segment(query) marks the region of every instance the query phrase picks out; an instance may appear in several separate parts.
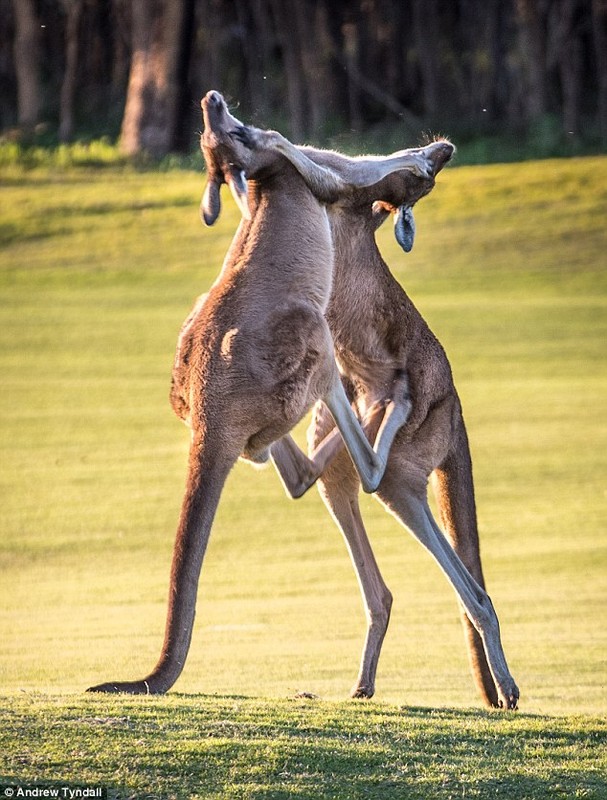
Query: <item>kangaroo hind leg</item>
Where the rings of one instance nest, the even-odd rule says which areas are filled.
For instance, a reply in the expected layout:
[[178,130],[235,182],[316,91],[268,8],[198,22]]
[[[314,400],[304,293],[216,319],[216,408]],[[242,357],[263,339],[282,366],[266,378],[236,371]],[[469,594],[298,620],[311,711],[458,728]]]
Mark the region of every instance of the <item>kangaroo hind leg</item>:
[[199,577],[213,521],[225,481],[230,470],[237,459],[242,444],[230,447],[230,443],[215,441],[202,442],[198,436],[194,435],[191,442],[187,487],[182,506],[173,554],[169,598],[164,645],[157,665],[145,679],[132,681],[111,681],[89,688],[90,692],[141,694],[162,694],[169,690],[182,672],[189,649],[194,623]]
[[357,680],[351,691],[351,696],[355,698],[370,698],[374,694],[377,668],[383,641],[388,627],[392,604],[392,596],[382,577],[369,541],[360,512],[357,493],[353,495],[339,486],[337,482],[321,480],[321,494],[334,519],[342,532],[357,576],[367,620],[367,630]]
[[[308,458],[289,434],[272,444],[271,451],[272,460],[288,495],[293,498],[301,497],[324,472],[328,466],[344,447],[344,441],[340,428],[335,427],[317,444]],[[392,444],[398,431],[407,421],[411,408],[408,390],[407,375],[403,372],[399,372],[396,377],[390,399],[383,399],[371,405],[366,412],[361,425],[368,439],[375,433],[373,451],[375,453],[377,474],[383,474]],[[346,422],[349,415],[345,413]]]
[[481,638],[488,665],[497,690],[499,707],[516,709],[520,692],[509,671],[501,642],[498,619],[491,601],[485,590],[475,581],[434,520],[425,498],[403,484],[401,478],[397,486],[394,481],[382,486],[379,497],[382,502],[400,521],[406,525],[420,542],[433,556],[445,574],[472,624]]
[[[471,463],[466,433],[462,421],[460,429],[456,431],[454,447],[440,467],[435,470],[431,476],[432,484],[440,516],[441,525],[451,545],[479,586],[486,589],[481,562]],[[473,678],[479,692],[486,705],[496,708],[499,704],[498,693],[488,664],[481,637],[462,606],[461,619]]]
[[[318,485],[322,499],[341,531],[347,546],[358,581],[367,621],[366,635],[357,679],[351,691],[351,697],[368,698],[374,695],[376,672],[381,649],[389,621],[392,603],[392,596],[383,579],[373,553],[360,513],[358,498],[360,487],[359,477],[350,458],[343,450],[323,474]],[[309,447],[326,440],[326,435],[334,423],[325,405],[318,404],[308,433]],[[377,428],[377,420],[373,426]]]

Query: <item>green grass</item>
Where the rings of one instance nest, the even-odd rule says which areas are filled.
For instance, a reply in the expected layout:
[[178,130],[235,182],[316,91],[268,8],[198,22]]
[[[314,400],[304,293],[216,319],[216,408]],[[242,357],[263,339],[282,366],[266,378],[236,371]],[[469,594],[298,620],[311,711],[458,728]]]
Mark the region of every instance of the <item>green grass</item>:
[[[367,704],[344,700],[356,674],[365,625],[358,590],[341,538],[314,491],[297,503],[287,501],[274,473],[237,465],[226,486],[204,566],[193,645],[183,676],[167,699],[83,698],[82,689],[103,679],[139,677],[153,665],[161,645],[172,543],[185,475],[187,432],[167,407],[170,370],[176,334],[195,296],[214,280],[235,227],[236,212],[226,195],[224,215],[214,230],[202,229],[196,212],[204,181],[200,174],[8,168],[0,172],[0,533],[0,676],[2,736],[0,780],[97,781],[132,796],[271,797],[607,797],[604,716],[607,711],[607,541],[605,528],[607,280],[607,157],[447,170],[417,210],[417,245],[408,257],[396,247],[388,224],[380,235],[386,258],[448,350],[464,407],[472,445],[486,578],[501,621],[505,651],[522,693],[519,715],[481,712],[470,682],[453,593],[427,554],[369,497],[361,503],[383,574],[396,600],[379,668],[376,699]],[[321,696],[317,703],[287,700],[302,691]]]
[[0,712],[0,743],[9,750],[8,769],[14,774],[56,787],[72,783],[110,786],[112,796],[146,798],[189,797],[222,800],[229,798],[319,798],[351,800],[482,798],[541,800],[570,800],[574,798],[604,798],[607,787],[607,724],[602,720],[581,717],[553,718],[447,709],[441,710],[356,702],[345,704],[296,699],[272,701],[246,698],[173,695],[167,698],[105,699],[51,699],[34,696],[11,702],[9,711]]

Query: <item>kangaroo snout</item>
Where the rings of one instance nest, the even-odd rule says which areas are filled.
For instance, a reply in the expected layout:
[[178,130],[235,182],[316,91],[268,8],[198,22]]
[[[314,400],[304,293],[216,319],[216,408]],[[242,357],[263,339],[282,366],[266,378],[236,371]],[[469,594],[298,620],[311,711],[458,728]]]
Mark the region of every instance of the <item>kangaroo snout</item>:
[[203,111],[208,110],[218,110],[226,107],[226,105],[223,96],[217,91],[211,90],[202,98],[201,104]]
[[224,101],[221,94],[214,90],[210,90],[206,96],[208,103],[216,106],[220,106],[224,104]]
[[232,127],[241,125],[241,123],[232,116],[222,95],[217,91],[211,89],[203,98],[201,102],[205,131],[207,133],[218,135],[225,134]]
[[439,140],[427,146],[428,156],[432,166],[433,177],[449,162],[455,153],[456,149],[454,145],[447,140]]

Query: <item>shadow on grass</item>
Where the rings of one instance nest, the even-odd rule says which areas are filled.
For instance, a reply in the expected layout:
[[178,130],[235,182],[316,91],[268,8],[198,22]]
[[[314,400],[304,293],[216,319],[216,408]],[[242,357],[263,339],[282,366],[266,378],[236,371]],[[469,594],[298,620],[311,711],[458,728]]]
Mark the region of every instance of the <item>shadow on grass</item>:
[[[91,217],[95,218],[108,215],[135,215],[143,212],[163,210],[169,208],[192,207],[193,203],[192,196],[184,196],[178,197],[164,198],[156,200],[119,200],[90,203],[85,205],[66,204],[53,205],[49,213],[49,218],[43,220],[37,219],[34,226],[27,227],[22,221],[10,222],[0,222],[0,247],[4,247],[16,242],[32,242],[58,236],[66,236],[73,232],[69,225],[64,224],[66,220]],[[38,187],[45,182],[38,180]]]
[[59,785],[91,783],[108,787],[110,798],[297,798],[350,800],[420,798],[528,798],[534,800],[580,797],[601,799],[607,796],[607,723],[595,717],[556,718],[470,710],[403,708],[360,702],[334,703],[312,700],[266,700],[249,698],[174,695],[158,698],[107,697],[11,699],[0,717],[5,765],[0,782],[34,781]]

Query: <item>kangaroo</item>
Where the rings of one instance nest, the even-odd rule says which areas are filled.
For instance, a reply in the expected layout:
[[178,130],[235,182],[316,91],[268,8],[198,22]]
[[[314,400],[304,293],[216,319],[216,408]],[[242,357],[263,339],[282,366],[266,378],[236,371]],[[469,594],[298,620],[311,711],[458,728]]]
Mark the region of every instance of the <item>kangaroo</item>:
[[[445,139],[423,148],[432,163],[429,177],[396,171],[373,186],[357,188],[328,207],[334,250],[333,288],[326,316],[333,337],[337,362],[350,398],[362,418],[388,394],[397,376],[406,376],[412,407],[405,425],[395,432],[387,468],[375,496],[432,553],[458,596],[473,677],[483,701],[489,706],[516,709],[520,692],[509,671],[503,651],[497,615],[485,588],[479,545],[471,457],[460,401],[445,351],[385,263],[375,242],[375,232],[391,213],[395,218],[395,236],[405,251],[412,248],[414,231],[412,206],[433,188],[436,176],[456,149]],[[393,599],[379,571],[361,516],[358,502],[359,480],[348,459],[338,455],[319,480],[321,495],[345,538],[360,585],[367,616],[367,632],[358,677],[351,694],[355,697],[371,697],[374,693],[377,667]],[[276,132],[260,141],[252,134],[247,143],[252,147],[272,147],[290,159],[311,187],[314,183],[309,162],[344,174],[353,161],[335,152],[295,146]],[[326,437],[333,424],[323,405],[317,404],[308,437],[311,448]],[[427,502],[427,485],[431,477],[445,536],[434,519]]]
[[[373,451],[346,397],[334,359],[333,344],[324,315],[331,290],[333,251],[326,211],[320,201],[334,201],[361,183],[373,183],[395,170],[409,168],[426,175],[431,168],[424,153],[404,151],[386,159],[373,159],[342,176],[336,171],[312,165],[308,172],[309,187],[289,161],[270,148],[249,149],[239,140],[245,126],[230,114],[222,96],[212,90],[203,99],[204,132],[200,141],[208,168],[208,180],[201,205],[202,218],[211,225],[220,213],[220,184],[227,182],[244,214],[217,280],[206,297],[199,301],[182,329],[174,368],[171,397],[174,410],[191,428],[188,476],[174,548],[164,645],[156,668],[143,680],[103,683],[88,690],[98,692],[165,693],[182,673],[191,641],[199,576],[216,509],[227,475],[240,456],[257,464],[276,457],[286,484],[293,480],[295,493],[301,493],[315,480],[339,438],[330,434],[328,450],[320,446],[316,461],[306,458],[286,435],[319,398],[326,404],[355,462],[365,489],[373,492],[382,476],[386,458]],[[402,378],[398,386],[403,396],[392,406],[400,411],[387,426],[389,438],[406,419],[410,407]],[[252,129],[246,133],[262,141],[264,132]],[[251,179],[247,195],[245,173]],[[303,471],[292,473],[303,462]]]

